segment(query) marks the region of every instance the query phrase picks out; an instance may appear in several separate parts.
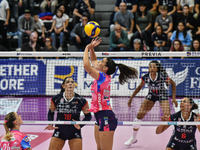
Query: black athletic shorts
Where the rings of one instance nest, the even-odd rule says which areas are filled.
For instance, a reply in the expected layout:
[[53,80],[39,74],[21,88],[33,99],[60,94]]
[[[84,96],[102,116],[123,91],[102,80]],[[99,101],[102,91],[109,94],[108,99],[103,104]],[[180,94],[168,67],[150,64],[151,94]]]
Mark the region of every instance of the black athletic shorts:
[[53,134],[52,137],[56,137],[61,139],[64,140],[64,141],[73,139],[78,138],[82,139],[81,130],[76,129],[74,126],[64,125],[57,125],[55,126],[59,128],[57,129],[55,129]]

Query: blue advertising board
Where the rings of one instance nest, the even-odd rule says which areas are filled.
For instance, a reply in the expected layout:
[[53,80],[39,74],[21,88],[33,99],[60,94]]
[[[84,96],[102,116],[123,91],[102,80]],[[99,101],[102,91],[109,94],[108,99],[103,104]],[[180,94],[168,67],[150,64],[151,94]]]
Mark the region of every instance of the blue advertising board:
[[[0,59],[0,95],[54,95],[59,93],[62,82],[65,77],[71,77],[74,79],[76,86],[78,83],[77,89],[80,94],[86,96],[91,96],[91,92],[90,90],[93,79],[85,71],[83,67],[82,60],[78,59],[70,60],[69,59],[45,60],[26,59],[22,60],[15,59],[11,60],[7,59]],[[200,59],[161,59],[160,62],[165,69],[169,76],[176,84],[176,96],[200,96]],[[141,81],[140,79],[132,80],[128,83],[121,85],[118,82],[118,78],[120,73],[118,69],[116,69],[116,72],[112,75],[111,96],[130,96],[139,85]],[[138,70],[139,78],[148,72],[148,66],[151,59],[131,60],[124,60],[117,59],[115,63],[122,63],[135,68]],[[148,92],[148,88],[146,84],[136,96],[146,96]],[[172,95],[172,89],[169,90],[169,95]]]
[[26,59],[22,60],[15,59],[11,60],[7,59],[1,59],[0,62],[0,95],[45,95],[46,83],[46,66],[42,60],[36,60],[34,59],[30,60]]
[[[166,60],[161,60],[161,63],[163,67],[164,67],[169,76],[176,84],[176,95],[179,96],[200,96],[200,59],[164,59]],[[170,92],[170,96],[172,92],[172,90],[171,89]]]

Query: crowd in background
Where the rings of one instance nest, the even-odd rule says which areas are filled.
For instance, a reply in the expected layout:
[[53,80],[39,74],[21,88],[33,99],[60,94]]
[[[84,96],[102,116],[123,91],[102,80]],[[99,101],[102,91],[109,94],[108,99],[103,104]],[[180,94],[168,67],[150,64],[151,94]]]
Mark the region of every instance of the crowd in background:
[[[199,39],[200,41],[200,0],[116,0],[115,8],[110,17],[110,23],[106,37],[110,37],[109,40],[110,47],[107,51],[199,51],[200,47]],[[10,33],[18,36],[18,44],[17,51],[63,51],[63,46],[75,45],[79,51],[83,51],[84,48],[92,39],[86,35],[84,31],[84,27],[88,21],[95,21],[95,0],[43,0],[39,1],[27,0],[0,0],[0,33],[2,36],[1,44],[6,48],[8,48],[8,43],[7,34]],[[43,20],[53,20],[50,29],[46,28]],[[40,3],[40,13],[36,13],[34,10],[34,3]],[[15,27],[11,26],[11,18],[14,18],[15,22]],[[71,22],[71,29],[69,26],[70,22],[69,21],[70,18],[74,18]],[[27,37],[29,40],[26,42],[22,41]]]

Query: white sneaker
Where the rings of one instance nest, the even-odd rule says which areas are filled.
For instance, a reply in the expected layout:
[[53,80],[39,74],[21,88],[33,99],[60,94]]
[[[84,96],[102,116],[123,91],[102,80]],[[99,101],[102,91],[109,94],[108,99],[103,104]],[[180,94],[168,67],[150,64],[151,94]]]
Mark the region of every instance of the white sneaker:
[[58,50],[60,52],[64,51],[63,50],[62,47],[59,47]]
[[129,146],[137,142],[137,139],[135,137],[134,139],[132,135],[131,138],[123,144],[127,145],[125,146]]
[[20,52],[21,50],[20,46],[19,48],[16,49],[17,52]]

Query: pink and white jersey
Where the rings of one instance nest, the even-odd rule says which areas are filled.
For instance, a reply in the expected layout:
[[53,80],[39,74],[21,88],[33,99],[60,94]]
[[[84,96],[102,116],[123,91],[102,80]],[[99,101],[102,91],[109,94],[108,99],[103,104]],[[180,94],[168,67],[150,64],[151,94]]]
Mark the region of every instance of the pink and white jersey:
[[94,80],[93,84],[91,86],[92,97],[91,108],[88,110],[95,113],[102,110],[112,110],[112,109],[110,105],[110,90],[111,76],[109,75],[104,74],[106,73],[99,72],[99,78],[98,80]]
[[29,137],[28,137],[22,133],[17,130],[11,130],[11,134],[14,136],[12,136],[10,141],[5,140],[4,138],[5,134],[2,138],[0,142],[0,150],[28,150],[26,149],[31,148],[30,143]]

